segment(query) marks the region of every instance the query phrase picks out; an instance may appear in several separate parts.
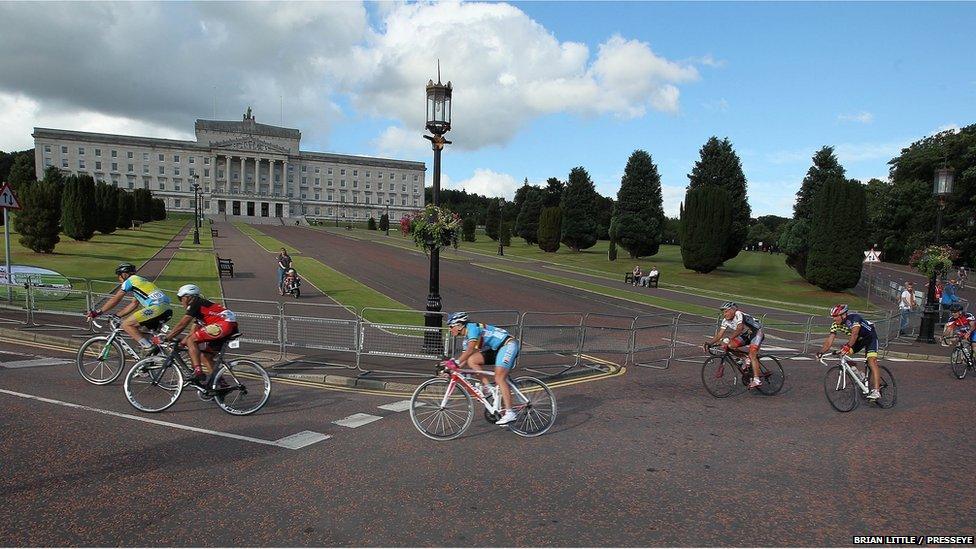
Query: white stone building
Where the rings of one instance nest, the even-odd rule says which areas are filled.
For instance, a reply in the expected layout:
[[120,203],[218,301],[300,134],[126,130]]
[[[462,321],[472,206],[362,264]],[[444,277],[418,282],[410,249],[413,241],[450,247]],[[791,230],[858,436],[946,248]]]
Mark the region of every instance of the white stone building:
[[300,150],[301,131],[295,129],[258,124],[249,108],[241,122],[229,121],[197,120],[195,124],[196,141],[186,141],[41,128],[34,128],[35,156],[38,179],[47,167],[56,166],[66,173],[86,174],[124,189],[147,188],[157,197],[165,199],[167,210],[193,212],[193,183],[199,183],[204,213],[211,216],[297,217],[302,215],[323,220],[362,221],[372,217],[379,219],[388,206],[391,220],[424,207],[425,163]]

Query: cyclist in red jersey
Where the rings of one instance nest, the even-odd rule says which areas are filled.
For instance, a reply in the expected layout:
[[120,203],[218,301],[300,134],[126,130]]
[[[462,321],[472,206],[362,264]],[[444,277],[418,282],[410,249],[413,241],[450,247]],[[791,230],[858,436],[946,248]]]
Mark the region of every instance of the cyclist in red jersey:
[[188,284],[179,289],[177,295],[181,303],[186,309],[186,314],[166,336],[165,340],[174,341],[191,322],[197,322],[197,328],[192,331],[181,341],[188,349],[192,366],[198,379],[213,373],[213,355],[220,351],[225,340],[239,332],[235,314],[221,305],[203,298],[199,286]]

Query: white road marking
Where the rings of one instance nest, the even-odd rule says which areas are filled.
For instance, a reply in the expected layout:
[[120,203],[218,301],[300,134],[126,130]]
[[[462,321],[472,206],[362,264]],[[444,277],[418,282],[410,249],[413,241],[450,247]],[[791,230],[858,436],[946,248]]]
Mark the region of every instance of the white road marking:
[[357,413],[340,420],[332,422],[337,425],[352,428],[356,428],[381,419],[383,417],[362,413]]
[[403,400],[387,404],[378,406],[378,408],[385,410],[396,412],[401,412],[409,410],[410,406],[411,400]]
[[274,444],[294,450],[331,438],[331,435],[327,435],[307,430],[277,440]]
[[[111,416],[189,431],[239,440],[266,445],[291,449],[297,449],[306,445],[295,447],[290,446],[288,442],[281,444],[277,441],[270,441],[246,436],[194,427],[117,412],[109,410],[105,410],[88,406],[6,390],[0,388],[0,393],[47,403],[94,412]],[[331,437],[326,436],[315,441],[324,440]],[[286,441],[289,437],[285,437],[282,441]]]
[[887,357],[884,359],[889,361],[896,362],[914,362],[914,360],[910,359],[901,358],[893,357]]
[[795,357],[791,357],[790,360],[794,360],[807,361],[813,360],[813,358],[809,357],[801,356],[797,356]]
[[38,358],[32,359],[15,361],[0,363],[4,368],[23,368],[62,365],[71,363],[75,361],[67,359],[49,358]]

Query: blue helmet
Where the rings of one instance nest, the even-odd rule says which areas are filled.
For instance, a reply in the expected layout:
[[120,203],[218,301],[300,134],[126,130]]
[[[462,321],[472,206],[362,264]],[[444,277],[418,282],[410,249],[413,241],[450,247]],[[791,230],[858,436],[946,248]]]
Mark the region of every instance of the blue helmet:
[[448,316],[447,325],[450,326],[460,324],[464,324],[468,322],[468,316],[466,312],[455,312]]

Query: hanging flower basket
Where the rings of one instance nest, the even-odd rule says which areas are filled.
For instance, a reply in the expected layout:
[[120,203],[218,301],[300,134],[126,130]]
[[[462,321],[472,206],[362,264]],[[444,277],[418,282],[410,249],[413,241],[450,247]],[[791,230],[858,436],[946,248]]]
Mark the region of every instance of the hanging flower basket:
[[445,208],[440,208],[428,204],[423,210],[413,215],[401,219],[401,232],[412,237],[416,245],[428,253],[433,249],[450,246],[457,248],[460,240],[462,220],[459,215]]
[[934,274],[946,272],[951,268],[953,261],[959,257],[959,252],[948,246],[930,246],[915,251],[909,261],[909,266],[928,277],[930,277]]

